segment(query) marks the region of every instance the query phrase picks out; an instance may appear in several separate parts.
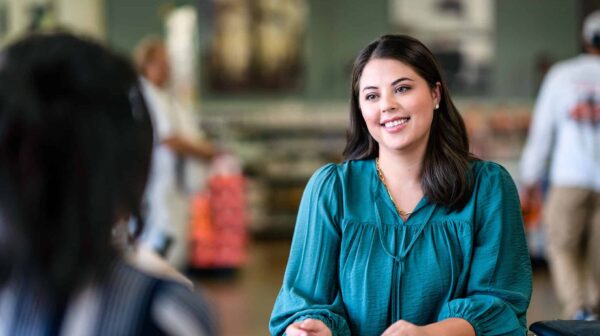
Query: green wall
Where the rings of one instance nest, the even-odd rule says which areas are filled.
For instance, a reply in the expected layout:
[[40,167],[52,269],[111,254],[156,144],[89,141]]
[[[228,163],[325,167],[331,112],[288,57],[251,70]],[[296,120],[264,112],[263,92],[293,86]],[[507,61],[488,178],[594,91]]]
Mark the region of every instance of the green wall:
[[197,2],[192,0],[184,1],[146,0],[105,0],[107,38],[108,42],[114,47],[122,51],[127,53],[131,52],[139,41],[144,37],[150,34],[155,35],[161,35],[164,33],[160,14],[171,6],[187,4],[194,4]]
[[[536,68],[536,59],[545,54],[552,60],[560,60],[577,54],[580,49],[579,38],[579,11],[582,1],[568,0],[496,0],[496,44],[491,97],[510,97],[531,99],[536,95],[541,75]],[[353,59],[361,48],[380,35],[389,32],[388,1],[342,0],[306,0],[310,3],[305,54],[305,87],[297,92],[285,95],[275,94],[263,96],[258,99],[276,100],[280,99],[321,100],[346,100],[348,96],[350,71]],[[129,53],[138,41],[147,34],[162,34],[162,25],[160,19],[161,8],[171,5],[194,4],[199,2],[190,0],[171,1],[157,0],[106,0],[107,36],[109,43]],[[232,98],[224,97],[217,99],[209,92],[202,92],[203,99],[208,102]],[[256,99],[256,97],[246,95],[244,99]]]
[[[350,68],[354,57],[363,45],[389,30],[386,18],[387,1],[344,0],[309,0],[309,12],[307,38],[305,53],[306,84],[304,89],[292,94],[292,98],[326,100],[346,99],[348,93]],[[197,1],[129,0],[106,0],[107,38],[110,44],[125,52],[130,52],[141,38],[149,34],[163,34],[159,11],[170,4],[195,4]],[[266,96],[271,99],[278,97],[290,98],[290,94]],[[211,100],[211,93],[202,93],[203,98]]]
[[382,34],[389,32],[389,26],[387,18],[387,1],[341,0],[310,0],[307,52],[308,82],[306,94],[307,98],[320,99],[345,99],[349,98],[350,74],[353,60],[362,47]]
[[531,97],[536,96],[541,76],[535,62],[541,55],[545,55],[554,61],[561,60],[575,55],[580,52],[580,12],[580,1],[562,0],[497,0],[497,6],[496,16],[497,22],[495,64],[493,76],[494,88],[493,92],[495,96],[506,97]]

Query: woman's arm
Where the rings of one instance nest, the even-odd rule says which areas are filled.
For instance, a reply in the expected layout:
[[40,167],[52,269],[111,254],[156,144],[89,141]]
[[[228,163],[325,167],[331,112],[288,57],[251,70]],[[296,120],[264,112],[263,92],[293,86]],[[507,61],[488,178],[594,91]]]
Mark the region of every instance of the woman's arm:
[[440,321],[450,318],[461,318],[467,320],[473,327],[477,335],[525,335],[527,330],[526,313],[531,298],[532,284],[532,271],[525,236],[518,195],[514,182],[506,170],[495,163],[483,163],[474,192],[476,197],[472,253],[468,270],[467,283],[462,296],[451,301],[444,305],[438,317]]
[[338,263],[340,252],[341,230],[339,224],[340,213],[342,208],[340,197],[341,192],[338,181],[337,169],[336,165],[328,165],[316,172],[307,185],[301,201],[289,258],[281,290],[275,303],[270,322],[270,330],[273,335],[282,335],[291,324],[295,328],[300,326],[294,323],[309,319],[319,320],[335,335],[350,335],[343,302],[339,288]]

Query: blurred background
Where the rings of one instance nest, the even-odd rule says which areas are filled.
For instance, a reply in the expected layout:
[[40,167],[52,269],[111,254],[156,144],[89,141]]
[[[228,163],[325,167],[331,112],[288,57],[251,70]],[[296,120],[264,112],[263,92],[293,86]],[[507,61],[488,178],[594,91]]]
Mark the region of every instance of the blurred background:
[[[165,37],[172,61],[175,91],[200,120],[197,126],[213,143],[229,152],[236,163],[221,163],[221,174],[207,174],[207,185],[190,198],[192,210],[188,275],[212,301],[218,314],[224,335],[267,335],[269,315],[282,280],[299,200],[309,176],[324,163],[341,161],[347,122],[350,74],[353,59],[362,47],[383,33],[405,33],[417,37],[432,49],[444,69],[453,96],[467,124],[474,153],[483,158],[499,162],[518,180],[517,165],[529,126],[532,107],[542,79],[552,63],[581,53],[580,33],[583,16],[600,7],[598,0],[217,0],[0,0],[0,43],[4,45],[27,31],[63,27],[93,36],[125,54],[130,54],[143,37],[151,35]],[[525,213],[527,234],[535,270],[533,302],[528,313],[529,321],[558,318],[560,310],[545,267],[543,235],[537,214],[534,209]],[[222,168],[237,165],[241,170]]]

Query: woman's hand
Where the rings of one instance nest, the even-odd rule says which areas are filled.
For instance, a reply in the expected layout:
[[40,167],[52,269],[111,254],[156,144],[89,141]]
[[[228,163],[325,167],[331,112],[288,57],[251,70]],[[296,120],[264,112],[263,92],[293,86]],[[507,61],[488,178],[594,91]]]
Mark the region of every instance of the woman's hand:
[[286,336],[331,336],[332,334],[331,330],[321,321],[316,319],[307,319],[302,321],[290,324],[286,329]]
[[418,326],[403,320],[398,321],[385,330],[382,336],[476,336],[475,331],[469,322],[461,318],[450,318],[437,322],[422,326]]
[[424,328],[403,320],[399,320],[386,329],[382,335],[383,336],[431,336]]

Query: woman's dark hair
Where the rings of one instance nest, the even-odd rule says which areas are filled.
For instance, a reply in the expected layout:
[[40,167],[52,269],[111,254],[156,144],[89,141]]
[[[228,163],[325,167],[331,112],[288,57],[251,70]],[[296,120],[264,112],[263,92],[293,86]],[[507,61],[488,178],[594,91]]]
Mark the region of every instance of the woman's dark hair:
[[143,98],[138,88],[136,73],[129,61],[95,42],[63,32],[31,35],[9,46],[0,55],[0,264],[4,281],[12,274],[26,272],[36,276],[44,290],[63,299],[83,281],[104,276],[118,253],[112,241],[111,231],[118,218],[139,217],[141,201],[148,173],[153,137],[152,128]]
[[439,81],[441,87],[441,98],[438,109],[434,114],[422,170],[421,183],[424,193],[430,201],[446,206],[451,210],[460,210],[471,196],[472,184],[470,175],[469,162],[476,159],[470,154],[468,139],[464,122],[448,93],[448,89],[433,55],[420,41],[406,35],[384,35],[370,44],[360,52],[354,63],[352,74],[349,130],[347,132],[347,143],[343,153],[346,160],[373,159],[379,155],[379,145],[369,132],[361,112],[359,102],[359,83],[364,68],[371,59],[393,59],[409,66],[426,81],[432,90]]

